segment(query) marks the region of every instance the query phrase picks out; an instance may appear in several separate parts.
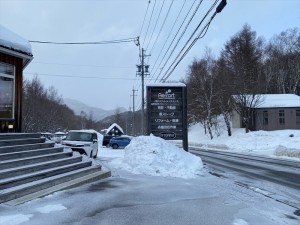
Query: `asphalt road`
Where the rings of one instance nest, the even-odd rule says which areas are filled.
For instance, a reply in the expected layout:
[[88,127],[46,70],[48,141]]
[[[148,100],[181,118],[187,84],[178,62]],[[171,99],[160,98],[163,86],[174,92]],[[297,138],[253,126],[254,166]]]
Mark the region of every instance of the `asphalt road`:
[[251,188],[259,188],[265,191],[266,196],[274,198],[300,209],[300,162],[290,160],[286,160],[262,156],[228,152],[213,150],[207,150],[199,148],[191,147],[189,149],[190,153],[200,156],[205,164],[213,175],[220,176],[225,178],[232,179],[239,185]]

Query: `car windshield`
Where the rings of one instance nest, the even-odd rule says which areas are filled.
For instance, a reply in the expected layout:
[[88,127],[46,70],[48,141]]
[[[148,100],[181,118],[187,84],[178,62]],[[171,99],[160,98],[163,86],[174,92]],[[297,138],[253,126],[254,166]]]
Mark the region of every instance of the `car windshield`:
[[73,141],[92,141],[92,135],[91,133],[77,132],[69,132],[66,138],[66,140]]

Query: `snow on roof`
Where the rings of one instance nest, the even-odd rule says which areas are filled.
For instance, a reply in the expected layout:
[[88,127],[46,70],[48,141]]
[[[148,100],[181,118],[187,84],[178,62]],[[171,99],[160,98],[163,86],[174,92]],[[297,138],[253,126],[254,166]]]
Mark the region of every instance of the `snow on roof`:
[[31,46],[28,40],[25,39],[9,30],[0,24],[0,46],[4,47],[5,48],[19,52],[24,53],[28,55],[32,56],[32,53]]
[[71,130],[68,132],[78,132],[91,133],[99,133],[95,130],[91,129],[84,129],[80,130]]
[[260,102],[256,108],[273,108],[292,107],[300,107],[300,96],[298,96],[294,94],[263,94],[262,96],[261,94],[261,98]]
[[55,132],[55,135],[65,135],[65,133],[63,132]]
[[[241,96],[246,103],[248,107],[250,106],[252,101],[252,107],[257,108],[275,108],[296,107],[300,107],[300,96],[298,96],[294,94],[258,94],[256,95],[245,95]],[[237,95],[232,95],[233,99],[238,102],[240,101],[240,97]]]
[[115,127],[116,127],[123,133],[124,133],[123,129],[116,123],[114,123],[107,129],[106,134],[110,132],[112,128],[113,129]]
[[151,84],[147,84],[147,86],[154,87],[167,87],[171,86],[174,87],[172,86],[179,87],[183,87],[187,86],[183,83],[155,83]]

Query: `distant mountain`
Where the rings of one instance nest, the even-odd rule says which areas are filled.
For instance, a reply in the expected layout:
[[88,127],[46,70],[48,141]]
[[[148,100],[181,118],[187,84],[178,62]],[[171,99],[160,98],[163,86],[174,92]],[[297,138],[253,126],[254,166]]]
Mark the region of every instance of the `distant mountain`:
[[[104,118],[115,114],[116,113],[116,109],[114,110],[106,110],[96,107],[89,106],[77,100],[66,98],[62,100],[64,101],[64,103],[71,109],[73,110],[76,115],[80,115],[82,110],[83,111],[89,116],[91,112],[93,116],[94,121],[95,120],[98,121],[104,119]],[[121,113],[126,111],[126,109],[121,107],[120,109],[119,107],[119,112]]]

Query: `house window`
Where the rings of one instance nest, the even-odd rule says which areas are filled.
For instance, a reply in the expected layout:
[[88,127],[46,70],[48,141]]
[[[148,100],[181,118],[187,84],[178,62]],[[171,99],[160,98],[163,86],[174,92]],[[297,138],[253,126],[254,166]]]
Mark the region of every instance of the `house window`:
[[0,119],[14,119],[14,103],[15,83],[15,67],[12,65],[0,62]]
[[263,125],[268,125],[268,111],[263,111]]
[[285,123],[285,114],[284,110],[279,110],[279,123],[280,125],[284,125]]
[[300,125],[300,110],[296,110],[296,125]]

